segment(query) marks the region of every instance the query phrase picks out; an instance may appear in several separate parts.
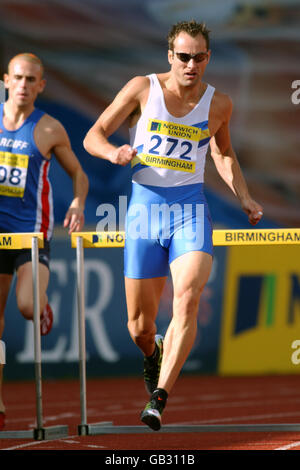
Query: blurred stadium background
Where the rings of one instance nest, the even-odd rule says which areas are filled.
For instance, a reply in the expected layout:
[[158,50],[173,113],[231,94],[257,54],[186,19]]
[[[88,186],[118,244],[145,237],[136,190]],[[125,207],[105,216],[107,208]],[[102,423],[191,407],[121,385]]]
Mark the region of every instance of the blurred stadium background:
[[[34,52],[45,63],[47,86],[37,105],[61,121],[68,131],[73,148],[90,179],[90,190],[86,207],[86,230],[95,230],[98,222],[97,207],[104,202],[113,203],[117,209],[119,195],[130,195],[130,168],[119,168],[89,156],[81,145],[86,132],[122,86],[134,75],[168,71],[166,34],[172,23],[191,18],[206,22],[211,31],[212,58],[205,76],[206,81],[232,97],[234,104],[232,124],[232,140],[253,196],[264,206],[265,217],[259,228],[300,227],[300,171],[299,148],[300,102],[293,83],[300,78],[300,0],[142,0],[0,0],[0,70],[2,76],[10,58],[19,52]],[[291,343],[299,336],[300,310],[300,278],[299,247],[216,248],[213,272],[203,295],[199,311],[199,332],[196,343],[185,367],[185,372],[223,374],[298,373],[300,366],[291,361]],[[117,374],[135,375],[141,368],[140,355],[129,339],[126,327],[126,311],[123,284],[122,249],[106,250],[86,250],[87,308],[87,375],[102,376]],[[53,242],[49,298],[55,312],[55,322],[52,334],[42,340],[45,377],[77,376],[78,349],[75,282],[75,254],[67,234],[61,226],[72,192],[71,182],[53,159],[51,174],[54,193],[56,228]],[[6,328],[4,338],[8,356],[5,377],[15,379],[33,376],[33,326],[22,319],[17,310],[12,291],[6,313]],[[220,179],[208,155],[206,171],[206,190],[215,228],[248,228],[247,217],[241,211],[230,191]],[[171,283],[167,284],[161,304],[158,327],[163,334],[171,315]],[[126,130],[122,129],[111,138],[117,144],[125,143],[128,137]]]

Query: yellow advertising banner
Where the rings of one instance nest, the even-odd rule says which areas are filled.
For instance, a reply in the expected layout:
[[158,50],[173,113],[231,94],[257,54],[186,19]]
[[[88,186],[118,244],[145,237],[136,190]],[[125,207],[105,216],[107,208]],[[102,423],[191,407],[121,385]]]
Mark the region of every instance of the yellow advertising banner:
[[227,252],[226,274],[224,278],[224,299],[222,315],[219,361],[219,374],[289,373],[293,372],[300,373],[300,246],[283,245],[285,246],[242,246],[228,247]]

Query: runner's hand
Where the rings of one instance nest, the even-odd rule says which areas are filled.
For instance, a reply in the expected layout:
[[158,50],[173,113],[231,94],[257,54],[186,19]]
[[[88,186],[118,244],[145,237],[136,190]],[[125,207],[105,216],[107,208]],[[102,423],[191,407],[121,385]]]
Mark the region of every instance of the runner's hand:
[[77,232],[81,231],[84,225],[84,214],[83,210],[74,207],[70,207],[67,212],[64,221],[63,226],[66,227],[64,228],[69,227],[69,234],[70,234],[75,231]]
[[112,163],[122,165],[120,166],[125,166],[135,157],[137,153],[137,149],[133,149],[130,145],[126,144],[122,146],[117,148],[114,153],[111,159]]
[[244,211],[248,216],[248,219],[251,225],[256,225],[261,219],[263,215],[263,209],[261,205],[257,203],[252,199],[250,199],[244,203],[243,202],[242,207]]

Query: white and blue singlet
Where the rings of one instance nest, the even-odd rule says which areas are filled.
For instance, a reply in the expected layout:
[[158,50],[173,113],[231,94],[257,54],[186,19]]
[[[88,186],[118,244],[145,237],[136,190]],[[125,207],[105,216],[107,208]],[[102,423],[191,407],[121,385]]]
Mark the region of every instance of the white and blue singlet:
[[208,122],[210,104],[215,89],[209,85],[197,104],[186,116],[178,118],[170,114],[166,107],[162,88],[156,75],[148,75],[150,82],[149,96],[145,108],[136,125],[130,129],[130,145],[139,151],[132,161],[132,192],[126,218],[126,236],[124,256],[124,272],[126,277],[139,279],[167,276],[170,263],[179,256],[190,251],[202,251],[213,255],[212,236],[212,224],[208,206],[204,193],[204,171],[206,155],[210,137]]

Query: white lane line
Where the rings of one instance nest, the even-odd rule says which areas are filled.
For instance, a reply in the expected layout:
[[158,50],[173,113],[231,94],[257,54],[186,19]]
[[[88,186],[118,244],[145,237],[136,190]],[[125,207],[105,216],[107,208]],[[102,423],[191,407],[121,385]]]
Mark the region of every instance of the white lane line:
[[[3,450],[15,450],[27,447],[29,447],[45,443],[50,442],[54,442],[63,440],[61,439],[56,439],[54,440],[48,440],[36,441],[22,444],[6,448],[0,449]],[[78,437],[77,435],[72,435],[74,436],[69,436],[70,439]]]
[[283,447],[276,448],[273,450],[288,450],[299,446],[300,448],[300,441],[296,441],[298,442],[293,442],[293,443],[282,446]]
[[[36,441],[28,443],[26,443],[14,446],[2,449],[0,450],[16,450],[21,449],[26,447],[30,447],[41,444],[50,442],[53,443],[58,441],[69,444],[77,444],[84,445],[78,441],[72,439],[79,437],[75,435],[72,436],[68,436],[70,437],[67,439],[60,439],[50,440]],[[96,445],[88,444],[84,447],[93,448],[104,449],[107,447],[100,445]]]
[[[44,423],[58,420],[68,418],[75,418],[79,416],[79,413],[75,413],[68,412],[59,414],[55,415],[49,416],[44,417]],[[35,427],[35,423],[33,420],[32,415],[31,417],[21,418],[13,418],[7,419],[7,423],[12,424],[10,423],[29,422],[28,426],[31,427]]]
[[[172,423],[178,425],[201,424],[205,424],[214,423],[216,424],[229,422],[234,424],[240,421],[248,421],[268,419],[283,418],[299,416],[300,412],[297,413],[293,412],[287,412],[283,413],[259,414],[255,415],[235,416],[221,418],[211,419],[195,421],[187,421],[178,423]],[[271,423],[262,423],[265,424],[273,424]],[[290,424],[296,424],[295,422]]]
[[86,445],[86,447],[91,448],[99,448],[104,449],[107,447],[99,445],[94,445],[88,444],[90,445]]

